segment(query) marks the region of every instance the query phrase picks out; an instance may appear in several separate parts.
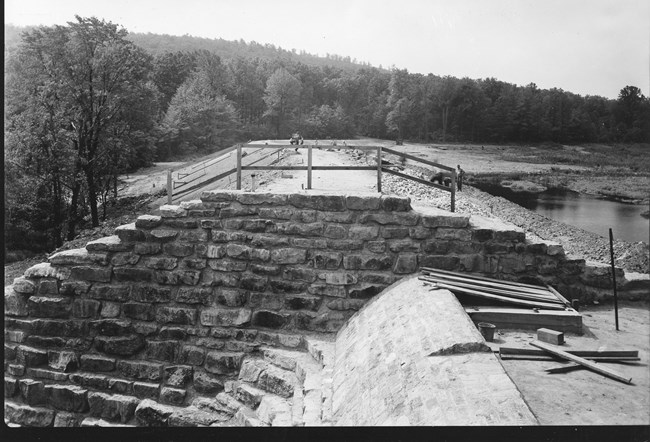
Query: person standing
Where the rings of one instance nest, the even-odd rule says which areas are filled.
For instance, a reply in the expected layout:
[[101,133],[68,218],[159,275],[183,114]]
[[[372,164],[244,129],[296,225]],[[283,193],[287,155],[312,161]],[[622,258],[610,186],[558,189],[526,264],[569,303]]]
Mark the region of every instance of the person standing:
[[461,191],[462,191],[462,186],[464,178],[465,172],[461,167],[460,165],[457,165],[457,169],[458,169],[457,173],[458,179],[457,177],[458,183],[458,190]]

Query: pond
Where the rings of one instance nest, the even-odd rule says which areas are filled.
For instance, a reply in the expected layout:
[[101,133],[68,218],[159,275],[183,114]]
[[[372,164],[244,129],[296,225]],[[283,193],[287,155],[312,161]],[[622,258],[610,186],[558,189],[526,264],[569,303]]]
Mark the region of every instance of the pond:
[[541,193],[514,192],[497,184],[476,183],[474,186],[494,196],[499,196],[546,217],[595,233],[607,238],[609,237],[609,228],[612,228],[614,238],[631,242],[643,241],[648,244],[650,235],[650,220],[641,216],[642,212],[648,210],[648,206],[622,203],[617,201],[599,198],[562,189],[550,189]]

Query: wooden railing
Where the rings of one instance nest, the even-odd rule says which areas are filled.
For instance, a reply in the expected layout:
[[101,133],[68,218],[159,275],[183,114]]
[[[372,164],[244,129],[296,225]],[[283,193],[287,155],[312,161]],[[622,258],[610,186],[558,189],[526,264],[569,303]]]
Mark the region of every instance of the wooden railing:
[[[312,189],[312,172],[320,170],[362,170],[377,171],[377,189],[381,194],[382,188],[382,172],[387,173],[445,191],[450,192],[451,200],[451,211],[455,212],[456,170],[452,167],[430,161],[419,157],[381,146],[328,145],[320,146],[310,144],[300,145],[279,145],[239,144],[220,152],[226,154],[236,149],[236,167],[195,185],[181,190],[174,198],[181,193],[185,194],[190,191],[236,173],[236,187],[239,191],[242,186],[242,175],[243,171],[268,170],[307,170],[307,189]],[[312,160],[313,149],[331,148],[335,147],[339,150],[352,150],[375,151],[377,166],[314,166]],[[243,148],[272,149],[278,151],[285,148],[307,150],[307,165],[296,166],[254,165],[270,155],[267,155],[246,165],[242,164]],[[448,171],[451,178],[450,186],[435,183],[394,170],[389,166],[383,166],[383,153],[391,154],[436,168]],[[169,182],[171,174],[168,179],[168,199],[171,204],[173,187]],[[210,165],[221,160],[211,160]],[[195,172],[190,172],[187,177]],[[203,171],[207,165],[203,165]],[[190,182],[184,182],[184,186]]]

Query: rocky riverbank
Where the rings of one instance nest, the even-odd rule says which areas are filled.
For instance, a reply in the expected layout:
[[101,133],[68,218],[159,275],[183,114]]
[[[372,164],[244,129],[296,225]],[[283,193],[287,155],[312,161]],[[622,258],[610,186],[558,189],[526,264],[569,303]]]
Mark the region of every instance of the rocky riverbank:
[[[456,212],[461,213],[476,214],[493,218],[498,218],[516,225],[524,229],[529,237],[538,237],[544,240],[560,243],[568,256],[609,264],[610,260],[609,239],[587,231],[553,220],[528,210],[503,198],[494,196],[473,187],[465,185],[462,192],[456,192]],[[450,211],[450,197],[449,193],[399,178],[385,175],[382,191],[386,192],[410,196],[413,202],[435,206]],[[632,243],[615,239],[614,247],[615,263],[627,272],[649,273],[649,245],[642,242]],[[406,174],[419,175],[423,172],[416,170],[407,170]]]

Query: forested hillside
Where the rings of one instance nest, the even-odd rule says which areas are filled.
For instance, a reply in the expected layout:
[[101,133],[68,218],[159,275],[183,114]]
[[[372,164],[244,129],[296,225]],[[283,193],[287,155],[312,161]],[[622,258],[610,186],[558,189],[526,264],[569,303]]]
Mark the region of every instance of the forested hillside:
[[416,74],[401,69],[383,70],[339,56],[318,57],[302,52],[289,51],[266,44],[147,34],[131,34],[117,25],[99,19],[78,17],[66,26],[23,29],[5,25],[5,243],[8,248],[23,248],[37,244],[48,250],[75,236],[79,222],[88,215],[94,227],[99,224],[102,206],[118,197],[117,176],[157,160],[176,158],[191,152],[208,152],[250,139],[287,138],[296,130],[306,138],[351,138],[357,135],[381,138],[447,142],[524,143],[646,142],[650,140],[650,102],[636,86],[623,85],[617,101],[595,96],[584,97],[559,89],[541,90],[533,84],[518,86],[492,78],[476,79]]

